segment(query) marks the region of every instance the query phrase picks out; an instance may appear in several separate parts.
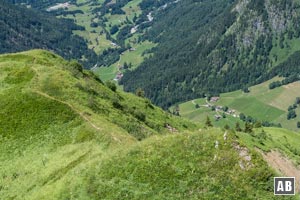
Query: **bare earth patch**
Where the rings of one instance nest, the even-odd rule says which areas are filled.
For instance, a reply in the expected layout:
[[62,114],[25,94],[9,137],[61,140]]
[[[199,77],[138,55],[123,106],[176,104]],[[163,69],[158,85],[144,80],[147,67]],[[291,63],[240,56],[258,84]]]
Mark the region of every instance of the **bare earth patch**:
[[296,179],[296,187],[298,192],[300,192],[300,188],[298,183],[300,182],[300,169],[294,165],[294,163],[290,160],[277,151],[272,151],[268,153],[264,153],[260,151],[259,151],[262,155],[263,157],[271,167],[284,176],[291,177],[295,177]]

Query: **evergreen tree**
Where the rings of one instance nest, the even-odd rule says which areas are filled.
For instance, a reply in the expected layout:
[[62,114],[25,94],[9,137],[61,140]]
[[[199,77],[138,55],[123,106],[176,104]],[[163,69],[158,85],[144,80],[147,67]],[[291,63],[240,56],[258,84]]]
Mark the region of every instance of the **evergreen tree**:
[[236,122],[235,129],[236,131],[241,132],[242,130],[240,126],[240,123],[238,122]]
[[223,111],[226,112],[227,112],[229,108],[227,107],[229,106],[225,106],[224,108],[223,106]]
[[133,22],[136,22],[137,18],[137,14],[135,13],[134,12]]
[[139,87],[136,91],[136,95],[140,97],[144,97],[145,96],[144,91],[140,88]]
[[110,30],[110,34],[113,35],[119,31],[119,27],[117,25],[113,25],[115,26],[112,26]]
[[180,116],[180,108],[178,104],[174,107],[173,112],[173,114],[179,116]]
[[248,87],[246,87],[242,89],[244,93],[249,93],[250,91]]
[[295,103],[299,105],[300,103],[300,97],[297,97]]
[[206,122],[205,123],[206,127],[213,127],[212,123],[209,117],[207,115]]
[[261,134],[260,132],[258,136],[259,142],[260,144],[264,145],[264,141],[267,139],[267,135],[265,131],[264,130],[263,128],[261,132]]
[[129,67],[130,66],[126,63],[128,62],[124,62],[123,67],[124,69],[128,69]]
[[257,121],[254,125],[255,128],[258,128],[262,127],[262,123],[259,121]]
[[293,119],[297,117],[297,115],[295,111],[296,110],[289,110],[288,115],[287,113],[287,118],[288,120]]
[[224,129],[229,130],[230,128],[230,127],[227,123],[224,127]]
[[245,121],[246,120],[246,116],[242,113],[241,112],[239,116],[240,120]]
[[244,132],[247,133],[253,133],[253,125],[251,123],[247,122],[246,121],[245,126]]
[[117,88],[116,84],[112,81],[107,81],[106,84],[107,87],[111,89],[111,90],[115,92],[117,89]]

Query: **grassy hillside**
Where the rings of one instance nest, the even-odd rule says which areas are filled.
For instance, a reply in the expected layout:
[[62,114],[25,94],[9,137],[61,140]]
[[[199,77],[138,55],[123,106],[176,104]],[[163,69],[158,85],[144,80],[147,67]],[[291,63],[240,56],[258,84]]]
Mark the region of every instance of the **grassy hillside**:
[[[0,55],[0,66],[1,70],[0,77],[0,103],[1,107],[0,118],[0,151],[1,169],[0,196],[7,198],[20,197],[25,194],[38,191],[43,187],[47,187],[55,182],[56,187],[56,180],[62,178],[65,174],[78,165],[89,160],[96,155],[101,155],[110,147],[131,144],[144,139],[152,135],[166,134],[172,131],[180,131],[198,128],[194,124],[175,118],[158,108],[153,106],[147,99],[137,97],[133,95],[115,91],[105,86],[102,82],[87,71],[83,71],[80,65],[75,62],[68,62],[56,55],[45,51],[36,50],[17,54]],[[20,163],[29,163],[24,165]]]
[[[270,169],[259,153],[255,152],[256,145],[264,150],[269,150],[278,146],[270,144],[270,136],[265,138],[268,149],[256,144],[257,138],[255,134],[249,135],[213,128],[208,129],[171,115],[152,105],[149,100],[116,90],[112,84],[105,85],[91,73],[83,70],[78,63],[65,61],[60,57],[47,51],[36,50],[15,54],[9,54],[0,56],[0,173],[0,198],[6,199],[173,199],[273,199],[273,177],[280,174]],[[267,129],[267,135],[274,133],[273,141],[278,132],[287,138],[287,142],[294,147],[299,139],[298,135],[278,129]],[[286,156],[298,160],[294,151]]]
[[[93,198],[118,199],[126,197],[126,199],[253,199],[260,196],[266,198],[272,198],[272,184],[271,178],[273,174],[257,154],[253,152],[249,153],[252,156],[251,165],[248,170],[242,170],[237,161],[241,159],[238,153],[232,146],[232,138],[224,142],[222,133],[218,130],[212,130],[208,131],[203,131],[193,134],[185,134],[155,138],[152,138],[104,161],[103,165],[96,169],[98,174],[88,181],[94,192]],[[216,140],[220,141],[219,147],[215,148],[214,144]]]
[[[227,124],[232,126],[233,128],[236,121],[240,121],[238,116],[241,113],[261,121],[267,121],[276,123],[280,123],[285,128],[298,131],[300,130],[297,126],[297,122],[300,121],[300,108],[296,109],[297,116],[295,119],[287,120],[288,107],[295,103],[296,97],[300,97],[300,81],[296,82],[270,90],[268,85],[280,78],[275,78],[271,80],[249,88],[250,92],[245,94],[242,90],[221,94],[220,99],[216,102],[208,102],[212,105],[225,107],[226,106],[231,110],[235,110],[237,117],[233,117],[232,115],[225,115],[228,117],[214,122],[216,126],[223,126]],[[211,110],[213,109],[203,106],[208,104],[204,98],[202,98],[180,104],[179,106],[181,115],[194,121],[202,121],[204,122],[207,115],[213,119],[217,112]],[[200,108],[196,108],[195,104],[200,105]],[[223,111],[219,111],[219,115],[223,113]]]
[[[280,128],[259,128],[250,133],[237,132],[237,136],[241,142],[243,144],[249,148],[261,153],[262,156],[275,171],[283,176],[296,178],[296,182],[300,182],[300,172],[299,168],[300,162],[300,150],[299,145],[300,138],[299,133],[287,130]],[[297,189],[299,194],[299,187],[298,189]]]
[[[300,137],[298,133],[292,131],[286,130],[279,128],[260,128],[255,130],[255,133],[251,134],[242,133],[242,132],[237,134],[241,139],[246,144],[250,147],[255,147],[260,149],[266,152],[269,152],[276,149],[284,155],[291,159],[294,163],[295,165],[299,166],[300,164],[300,149],[298,145],[300,140]],[[263,130],[266,134],[266,138],[262,139],[261,137]]]

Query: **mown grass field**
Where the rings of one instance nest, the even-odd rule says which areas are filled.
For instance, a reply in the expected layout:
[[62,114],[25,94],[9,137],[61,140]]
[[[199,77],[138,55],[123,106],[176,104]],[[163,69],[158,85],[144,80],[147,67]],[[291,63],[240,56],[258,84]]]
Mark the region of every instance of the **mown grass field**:
[[148,55],[149,54],[145,54],[143,57],[142,55],[145,51],[150,49],[156,46],[156,45],[151,42],[147,41],[144,41],[144,42],[136,44],[133,44],[132,47],[136,50],[132,51],[128,51],[124,52],[124,56],[123,54],[119,63],[123,65],[126,61],[127,64],[131,63],[132,64],[132,68],[130,69],[134,69],[138,67],[138,65],[140,65]]
[[116,25],[120,26],[121,29],[126,21],[126,18],[132,21],[135,15],[138,16],[141,14],[141,10],[138,4],[142,2],[142,0],[132,0],[121,9],[126,13],[124,14],[115,14],[113,15],[109,13],[104,16],[104,17],[108,19],[108,21],[106,23],[107,30],[110,31],[110,27]]
[[[144,41],[144,42],[136,44],[131,45],[135,49],[134,51],[130,51],[128,50],[123,53],[123,55],[121,55],[120,60],[110,66],[106,67],[98,67],[92,70],[98,76],[104,81],[113,80],[116,76],[119,70],[118,71],[118,66],[123,66],[125,62],[129,65],[130,64],[133,66],[129,69],[132,70],[138,67],[144,60],[149,54],[145,54],[143,57],[143,54],[145,51],[155,47],[155,43],[154,45],[153,43],[148,41]],[[122,73],[125,70],[121,70]]]
[[[111,45],[111,41],[107,40],[104,32],[102,27],[100,26],[96,27],[92,27],[89,25],[93,22],[97,22],[99,20],[92,11],[96,6],[92,6],[90,1],[84,0],[86,1],[76,1],[79,6],[73,5],[68,8],[69,11],[73,11],[78,10],[82,11],[84,14],[79,13],[72,15],[60,16],[58,17],[63,17],[72,19],[76,22],[75,23],[86,28],[82,31],[74,31],[74,34],[78,35],[82,37],[87,40],[89,48],[92,49],[98,54],[102,53],[106,48],[112,47]],[[105,2],[102,0],[97,2],[101,3]]]
[[[287,120],[287,110],[290,105],[294,104],[296,97],[300,97],[300,82],[296,82],[271,90],[268,87],[270,83],[279,79],[275,78],[271,80],[255,86],[249,88],[251,93],[245,93],[241,91],[236,91],[228,93],[221,94],[218,102],[210,104],[221,106],[227,106],[231,109],[236,110],[238,114],[243,113],[248,116],[264,121],[268,121],[277,123],[281,123],[283,127],[293,130],[299,131],[296,125],[297,121],[300,121],[299,115],[296,119],[291,120]],[[213,119],[216,112],[212,112],[211,109],[201,106],[206,104],[204,99],[198,99],[196,100],[187,102],[179,105],[180,109],[180,114],[184,117],[188,118],[194,121],[205,121],[207,115]],[[223,125],[227,123],[227,120],[221,120],[218,122],[214,122],[215,125]],[[196,110],[195,103],[199,103],[200,108]],[[299,114],[300,110],[298,107],[297,110],[297,114]],[[240,121],[237,118],[232,121]]]
[[[92,22],[97,22],[102,19],[98,18],[95,13],[91,11],[98,6],[92,4],[92,1],[83,0],[77,1],[77,5],[71,5],[68,9],[68,11],[74,11],[79,10],[83,12],[83,14],[79,13],[75,14],[71,14],[63,16],[58,16],[73,19],[75,23],[86,28],[82,31],[74,31],[74,34],[78,35],[82,37],[87,40],[89,48],[94,50],[98,54],[102,53],[106,48],[112,48],[111,41],[107,39],[103,27],[100,26],[96,27],[92,27],[90,26]],[[107,20],[105,29],[109,32],[112,26],[116,25],[120,26],[120,30],[126,23],[126,18],[132,21],[135,15],[138,16],[142,13],[138,5],[142,0],[132,0],[121,9],[126,13],[121,15],[117,14],[112,15],[109,13],[104,16]],[[103,4],[105,0],[101,0],[96,2],[98,3]],[[117,33],[112,36],[115,37]]]
[[138,16],[141,14],[141,10],[139,6],[139,4],[143,1],[141,0],[135,0],[131,1],[126,5],[123,8],[123,9],[126,13],[126,17],[127,15],[129,20],[133,20],[133,19],[135,15]]
[[115,64],[109,67],[98,67],[92,71],[94,72],[94,73],[101,78],[101,80],[105,81],[112,80],[113,80],[118,72],[118,68],[117,65],[119,64]]
[[[89,48],[94,50],[97,54],[101,54],[104,50],[109,48],[113,48],[112,41],[108,40],[104,29],[109,32],[112,26],[117,25],[119,26],[119,30],[127,24],[127,19],[132,21],[135,15],[138,16],[141,14],[141,10],[139,7],[139,3],[141,3],[141,0],[132,0],[121,9],[126,12],[123,14],[116,14],[112,15],[110,12],[103,17],[108,20],[105,23],[105,27],[97,26],[99,27],[92,27],[90,26],[92,22],[98,22],[103,19],[98,17],[91,11],[98,6],[92,5],[92,1],[77,1],[78,6],[72,5],[67,9],[71,11],[81,10],[83,13],[62,16],[58,16],[72,19],[76,22],[75,23],[81,26],[85,27],[85,30],[80,30],[74,31],[74,34],[78,35],[82,37],[87,41]],[[93,70],[97,76],[98,76],[104,81],[110,80],[114,79],[117,74],[118,70],[118,65],[122,65],[126,62],[127,64],[132,63],[132,68],[130,69],[135,69],[138,65],[142,63],[144,59],[147,55],[142,56],[145,51],[155,47],[155,44],[148,41],[137,43],[137,39],[140,33],[134,33],[130,38],[126,39],[125,44],[135,48],[135,51],[125,51],[121,57],[121,59],[115,63],[107,67],[101,67]],[[118,32],[111,36],[116,39]],[[104,1],[102,0],[97,3],[104,3]]]

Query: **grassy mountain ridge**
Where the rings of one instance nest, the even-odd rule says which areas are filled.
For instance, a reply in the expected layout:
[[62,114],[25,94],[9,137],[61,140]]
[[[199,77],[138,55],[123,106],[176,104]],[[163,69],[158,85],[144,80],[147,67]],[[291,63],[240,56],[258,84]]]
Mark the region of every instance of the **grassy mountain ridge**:
[[[254,189],[255,185],[250,184],[248,188],[241,186],[244,178],[250,179],[254,178],[253,182],[260,181],[271,176],[264,168],[266,165],[262,164],[260,169],[254,167],[253,170],[245,171],[241,170],[237,163],[239,159],[238,153],[231,147],[230,142],[226,144],[222,142],[222,134],[217,130],[203,131],[193,134],[184,134],[173,136],[168,136],[161,138],[153,138],[136,147],[130,149],[122,155],[117,155],[108,160],[99,170],[98,178],[92,180],[91,183],[97,192],[98,196],[110,199],[114,199],[123,198],[125,194],[127,199],[223,199],[236,199],[243,198],[250,199],[256,196],[263,196],[266,198],[273,198],[270,194]],[[213,144],[217,140],[221,141],[219,149],[216,149]],[[253,163],[257,163],[258,167],[260,161],[253,157]],[[251,174],[254,172],[263,176],[256,176],[255,179]],[[264,186],[267,191],[270,186],[268,181]],[[107,168],[113,164],[117,164],[112,168]],[[235,191],[231,190],[235,187]]]
[[242,0],[232,1],[194,1],[182,1],[170,7],[161,14],[144,36],[148,40],[158,43],[157,47],[153,49],[153,56],[142,63],[139,68],[124,75],[122,82],[126,91],[134,91],[138,88],[144,89],[146,94],[154,103],[166,108],[175,103],[209,95],[214,95],[248,87],[265,81],[277,75],[287,77],[291,75],[283,72],[286,71],[298,75],[298,65],[292,65],[288,60],[293,54],[299,50],[299,29],[297,22],[299,15],[299,1],[274,1],[268,0],[260,1],[252,0],[246,1]]
[[[5,71],[10,71],[4,79],[4,83],[8,84],[6,88],[2,91],[3,95],[14,90],[26,92],[28,91],[30,95],[38,95],[51,101],[55,101],[68,107],[84,119],[86,118],[93,122],[94,115],[102,116],[105,119],[125,127],[127,120],[133,124],[137,123],[135,127],[128,128],[128,131],[138,134],[142,134],[143,130],[147,134],[158,132],[161,128],[157,122],[161,123],[158,119],[166,118],[165,123],[168,123],[176,128],[181,129],[182,124],[177,127],[176,120],[163,111],[155,107],[146,99],[138,98],[133,95],[113,91],[106,87],[99,79],[95,79],[93,75],[87,71],[82,71],[81,67],[78,63],[74,62],[69,63],[56,55],[48,52],[36,50],[19,54],[13,54],[2,56],[2,66],[5,68],[3,77],[5,77]],[[18,61],[21,66],[25,61],[26,65],[18,68]],[[146,117],[145,110],[150,114]],[[21,95],[18,91],[16,95]],[[26,83],[27,87],[23,88]],[[165,125],[161,124],[162,128]]]
[[[1,163],[1,196],[6,198],[22,198],[21,196],[27,194],[32,200],[31,191],[37,191],[45,185],[49,185],[79,164],[94,156],[101,155],[110,147],[116,147],[122,145],[128,145],[154,134],[165,134],[171,131],[165,126],[168,124],[178,131],[197,126],[189,122],[176,119],[153,105],[147,100],[133,95],[111,90],[89,72],[83,71],[81,66],[75,62],[67,62],[60,57],[50,52],[38,50],[14,54],[0,55],[0,61],[1,73],[0,78],[1,86],[0,93],[1,99],[0,126],[1,140],[0,148],[2,153],[0,157]],[[16,163],[27,163],[22,170]],[[14,192],[17,188],[18,193]]]
[[[229,132],[216,128],[206,128],[169,114],[151,104],[149,100],[116,90],[111,84],[105,85],[90,72],[82,69],[81,65],[76,62],[69,62],[54,54],[43,50],[34,50],[20,53],[0,55],[0,135],[0,197],[6,199],[120,199],[210,199],[229,199],[252,198],[274,199],[272,186],[273,176],[277,175],[254,149],[257,140],[256,136],[246,135],[242,137],[242,133]],[[292,138],[298,139],[298,135],[278,129],[282,135],[292,134]],[[298,159],[293,150],[288,157]],[[242,156],[245,152],[252,160],[246,159]],[[287,143],[295,147],[288,136]],[[268,144],[272,140],[267,137]],[[282,150],[294,149],[286,148]]]

